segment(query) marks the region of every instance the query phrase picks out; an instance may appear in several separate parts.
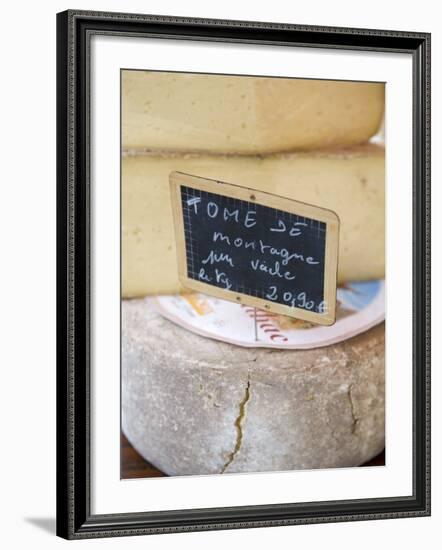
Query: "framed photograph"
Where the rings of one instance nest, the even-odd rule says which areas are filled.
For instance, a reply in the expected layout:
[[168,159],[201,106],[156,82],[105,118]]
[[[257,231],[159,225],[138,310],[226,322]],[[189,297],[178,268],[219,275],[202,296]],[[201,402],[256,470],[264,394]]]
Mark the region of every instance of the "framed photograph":
[[421,516],[430,515],[430,34],[420,33],[77,11],[70,10],[57,15],[57,151],[58,207],[57,535],[70,539]]

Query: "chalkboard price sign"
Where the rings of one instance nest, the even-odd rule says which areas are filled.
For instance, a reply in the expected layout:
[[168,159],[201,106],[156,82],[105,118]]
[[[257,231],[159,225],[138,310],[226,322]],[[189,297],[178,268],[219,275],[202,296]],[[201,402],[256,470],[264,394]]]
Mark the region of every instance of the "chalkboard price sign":
[[180,280],[184,287],[229,300],[324,325],[335,323],[339,218],[332,211],[248,188],[177,172],[170,174],[170,181]]

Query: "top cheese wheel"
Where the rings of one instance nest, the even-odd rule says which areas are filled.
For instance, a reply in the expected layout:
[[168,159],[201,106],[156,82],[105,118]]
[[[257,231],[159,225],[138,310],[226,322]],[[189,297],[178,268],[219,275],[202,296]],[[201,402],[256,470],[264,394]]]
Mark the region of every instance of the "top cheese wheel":
[[124,70],[122,74],[122,144],[124,148],[146,149],[151,150],[226,153],[264,153],[314,149],[327,147],[355,145],[366,141],[378,131],[384,108],[384,84],[378,83],[216,75]]

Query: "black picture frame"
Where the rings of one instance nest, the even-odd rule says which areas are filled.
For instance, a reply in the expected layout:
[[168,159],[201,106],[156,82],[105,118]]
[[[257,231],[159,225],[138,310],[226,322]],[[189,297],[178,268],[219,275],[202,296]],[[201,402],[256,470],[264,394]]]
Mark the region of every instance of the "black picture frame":
[[[426,33],[325,27],[242,21],[215,20],[70,10],[57,14],[57,492],[57,535],[68,539],[166,533],[173,532],[240,528],[424,516],[430,515],[430,35]],[[413,496],[339,501],[148,512],[92,515],[90,508],[90,229],[89,144],[89,40],[95,34],[160,37],[181,40],[197,40],[345,49],[412,54],[413,63],[413,220],[413,300]]]

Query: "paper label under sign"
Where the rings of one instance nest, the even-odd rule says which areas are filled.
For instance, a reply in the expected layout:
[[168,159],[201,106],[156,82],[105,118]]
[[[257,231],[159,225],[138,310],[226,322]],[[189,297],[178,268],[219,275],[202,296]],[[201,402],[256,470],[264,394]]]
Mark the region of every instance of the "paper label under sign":
[[[327,346],[350,338],[367,330],[383,321],[385,317],[385,308],[384,281],[374,280],[365,282],[350,282],[338,289],[337,321],[332,327],[316,326],[303,321],[255,309],[249,306],[241,305],[199,293],[186,293],[145,299],[147,307],[154,307],[163,316],[186,329],[206,337],[245,347],[262,347],[284,349],[307,349]],[[255,328],[255,312],[256,314],[256,331]]]

